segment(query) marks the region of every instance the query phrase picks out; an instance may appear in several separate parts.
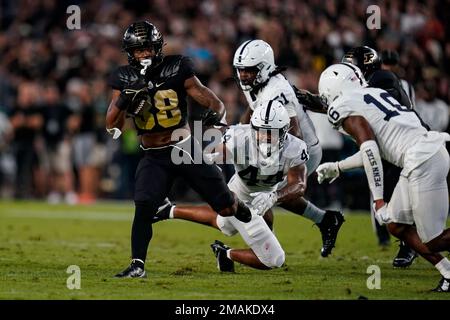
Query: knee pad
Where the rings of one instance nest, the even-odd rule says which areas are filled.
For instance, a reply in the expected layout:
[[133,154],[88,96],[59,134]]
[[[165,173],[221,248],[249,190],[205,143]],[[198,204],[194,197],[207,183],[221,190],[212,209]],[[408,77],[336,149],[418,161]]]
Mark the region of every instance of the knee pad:
[[258,257],[263,264],[269,268],[279,268],[284,264],[285,260],[285,252],[282,250],[272,254],[270,254],[264,258]]
[[216,222],[219,229],[222,233],[228,236],[232,236],[238,233],[238,229],[237,231],[236,229],[230,221],[228,217],[224,217],[219,215],[217,215]]

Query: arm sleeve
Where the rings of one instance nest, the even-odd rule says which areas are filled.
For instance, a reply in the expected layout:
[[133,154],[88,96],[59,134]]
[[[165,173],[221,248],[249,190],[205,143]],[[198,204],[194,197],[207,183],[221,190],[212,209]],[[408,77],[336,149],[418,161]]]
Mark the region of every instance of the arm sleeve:
[[358,152],[338,162],[338,167],[341,172],[344,172],[352,169],[359,168],[363,167],[364,165],[360,150]]
[[383,182],[383,169],[380,155],[379,150],[377,143],[373,140],[368,140],[361,144],[360,149],[361,155],[369,186],[374,200],[378,200],[383,199],[383,193],[384,189]]

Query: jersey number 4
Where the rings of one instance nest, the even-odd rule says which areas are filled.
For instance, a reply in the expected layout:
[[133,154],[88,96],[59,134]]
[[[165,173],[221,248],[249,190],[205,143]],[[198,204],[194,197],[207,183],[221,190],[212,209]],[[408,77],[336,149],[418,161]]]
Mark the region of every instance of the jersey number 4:
[[250,166],[245,169],[241,171],[238,172],[238,174],[242,179],[247,181],[247,185],[250,186],[254,186],[259,182],[272,186],[279,182],[283,180],[283,173],[284,172],[280,171],[273,175],[268,176],[266,179],[259,181],[257,178],[258,172],[258,168],[257,168],[253,166]]

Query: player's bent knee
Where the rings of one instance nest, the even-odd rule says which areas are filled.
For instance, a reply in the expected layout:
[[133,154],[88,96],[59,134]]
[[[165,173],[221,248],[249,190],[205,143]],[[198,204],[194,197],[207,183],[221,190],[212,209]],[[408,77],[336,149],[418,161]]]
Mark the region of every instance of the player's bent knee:
[[386,225],[389,232],[390,233],[394,236],[400,239],[403,235],[405,231],[406,227],[406,226],[400,224],[394,223],[390,223]]
[[237,231],[231,223],[230,224],[229,218],[218,215],[216,219],[216,223],[219,230],[224,234],[228,236],[232,236],[238,233],[238,229]]
[[262,258],[258,257],[263,264],[269,268],[273,269],[274,268],[279,268],[284,264],[285,260],[285,253],[282,249],[281,251],[274,255],[272,255],[269,257],[265,257],[261,259]]
[[145,201],[135,201],[135,217],[138,218],[142,219],[151,220],[155,214],[157,210],[156,206],[151,204],[151,202]]

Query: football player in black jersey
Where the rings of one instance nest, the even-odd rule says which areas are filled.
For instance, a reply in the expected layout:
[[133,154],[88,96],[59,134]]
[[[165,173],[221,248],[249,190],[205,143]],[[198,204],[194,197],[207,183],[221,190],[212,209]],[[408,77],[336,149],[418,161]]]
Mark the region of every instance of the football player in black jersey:
[[[220,122],[225,112],[224,105],[211,90],[204,86],[195,75],[191,59],[180,55],[163,55],[163,36],[154,25],[146,21],[132,23],[127,29],[123,38],[123,50],[127,53],[129,65],[121,66],[110,75],[109,84],[112,88],[112,99],[106,115],[106,130],[118,139],[126,116],[131,116],[141,140],[141,147],[145,152],[137,167],[134,197],[135,211],[131,234],[132,260],[130,266],[115,277],[146,277],[144,266],[149,243],[152,237],[152,222],[154,214],[169,204],[165,199],[176,177],[182,177],[220,216],[234,216],[245,223],[251,220],[250,210],[234,196],[227,186],[217,166],[194,162],[202,152],[199,142],[192,137],[187,122],[187,95],[207,109],[203,117],[203,125],[210,126]],[[177,165],[173,161],[173,154],[187,155],[189,161]],[[180,136],[179,141],[172,141],[172,135],[177,128],[176,136]]]
[[[412,104],[409,98],[402,86],[401,81],[395,73],[391,71],[382,69],[382,62],[377,52],[372,48],[365,46],[361,46],[350,49],[344,56],[341,62],[346,62],[358,66],[363,73],[368,83],[369,87],[384,89],[402,105],[412,109]],[[401,169],[388,162],[383,159],[384,181],[384,199],[388,202],[392,195],[395,187],[399,179]],[[411,265],[413,261],[417,256],[416,252],[409,247],[406,243],[400,240],[400,249],[393,261],[393,266],[398,267],[407,267]],[[389,233],[385,225],[380,225],[374,218],[373,220],[380,245],[389,244]]]

